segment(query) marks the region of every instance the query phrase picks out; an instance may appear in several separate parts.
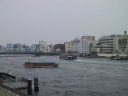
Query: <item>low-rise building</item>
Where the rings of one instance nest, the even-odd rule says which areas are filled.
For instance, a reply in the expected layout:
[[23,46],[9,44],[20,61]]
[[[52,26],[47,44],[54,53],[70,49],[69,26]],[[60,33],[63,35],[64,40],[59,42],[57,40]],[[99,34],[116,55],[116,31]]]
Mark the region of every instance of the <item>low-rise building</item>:
[[30,51],[30,49],[28,45],[22,44],[13,44],[13,50],[11,51],[20,52],[26,52]]
[[14,44],[13,46],[13,50],[17,52],[20,52],[21,50],[22,44]]
[[128,35],[126,33],[126,30],[124,33],[126,34],[123,35],[115,35],[103,36],[99,39],[97,45],[96,43],[96,48],[99,50],[98,53],[105,54],[117,54],[118,53],[119,54],[128,52]]
[[4,52],[5,51],[5,47],[1,45],[0,46],[0,52]]
[[54,52],[61,53],[65,52],[65,45],[63,44],[55,44],[54,47]]
[[30,47],[30,51],[32,52],[36,52],[37,50],[38,44],[32,44]]
[[5,50],[9,51],[13,51],[13,44],[12,43],[8,43],[7,45],[6,43],[6,46]]
[[65,53],[72,52],[72,42],[66,42],[64,43],[65,47]]

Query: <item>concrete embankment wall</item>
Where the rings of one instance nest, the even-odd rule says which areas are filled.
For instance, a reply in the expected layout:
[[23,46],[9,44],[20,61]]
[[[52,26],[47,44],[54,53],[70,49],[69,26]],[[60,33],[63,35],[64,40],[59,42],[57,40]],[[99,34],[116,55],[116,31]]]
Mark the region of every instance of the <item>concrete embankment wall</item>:
[[118,55],[121,56],[126,56],[126,54],[100,54],[99,52],[98,56],[103,57],[109,57]]

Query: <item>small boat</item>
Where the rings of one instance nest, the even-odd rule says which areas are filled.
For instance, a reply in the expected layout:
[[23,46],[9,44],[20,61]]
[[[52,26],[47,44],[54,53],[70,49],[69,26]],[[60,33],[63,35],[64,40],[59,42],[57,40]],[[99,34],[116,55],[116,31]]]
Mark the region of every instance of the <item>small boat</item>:
[[58,67],[59,64],[57,64],[54,62],[31,62],[29,61],[24,63],[24,67],[29,68],[47,68]]
[[67,60],[73,60],[77,59],[77,55],[72,53],[64,53],[60,54],[60,59]]
[[121,57],[116,57],[110,59],[112,60],[128,60],[128,56],[119,56]]
[[68,56],[60,56],[60,59],[69,60],[74,60],[78,58],[75,56],[70,55]]
[[128,60],[128,56],[114,56],[116,57],[112,56],[111,59],[112,60]]

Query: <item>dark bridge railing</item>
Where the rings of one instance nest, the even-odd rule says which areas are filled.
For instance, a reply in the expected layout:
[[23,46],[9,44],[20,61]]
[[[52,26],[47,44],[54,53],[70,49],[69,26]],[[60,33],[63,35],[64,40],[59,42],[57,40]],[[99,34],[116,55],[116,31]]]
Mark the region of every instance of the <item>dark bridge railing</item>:
[[53,52],[0,52],[0,54],[34,54],[38,56],[41,55],[49,55],[54,56],[55,55],[59,55],[59,53]]

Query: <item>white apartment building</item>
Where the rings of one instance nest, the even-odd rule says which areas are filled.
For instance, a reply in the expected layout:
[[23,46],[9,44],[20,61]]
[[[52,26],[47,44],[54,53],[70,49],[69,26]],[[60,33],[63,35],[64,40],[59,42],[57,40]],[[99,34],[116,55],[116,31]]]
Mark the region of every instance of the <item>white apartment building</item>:
[[82,36],[80,42],[80,53],[83,54],[87,55],[90,54],[94,44],[93,44],[95,41],[95,36]]
[[46,41],[39,41],[39,45],[37,49],[37,51],[42,52],[49,52],[50,50],[50,49]]
[[91,53],[92,49],[93,47],[94,49],[95,41],[95,36],[82,36],[81,39],[77,38],[76,37],[73,41],[72,39],[71,42],[65,42],[65,50],[66,54],[68,52],[77,52],[81,54],[86,54],[87,55]]

